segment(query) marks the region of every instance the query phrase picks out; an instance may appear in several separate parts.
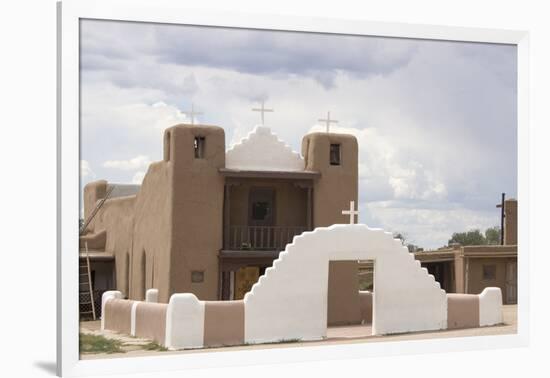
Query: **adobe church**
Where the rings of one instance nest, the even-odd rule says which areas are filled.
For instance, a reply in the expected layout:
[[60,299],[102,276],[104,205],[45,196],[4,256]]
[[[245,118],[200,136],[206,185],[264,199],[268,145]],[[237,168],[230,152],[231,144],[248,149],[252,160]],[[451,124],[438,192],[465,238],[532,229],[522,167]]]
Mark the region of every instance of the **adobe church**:
[[[216,126],[182,124],[164,130],[164,159],[151,164],[140,186],[112,184],[102,180],[87,184],[84,189],[84,217],[89,223],[80,239],[81,258],[86,245],[93,268],[94,290],[118,289],[130,299],[143,300],[147,289],[157,288],[159,302],[167,302],[173,293],[191,292],[202,300],[237,300],[242,298],[294,236],[315,228],[351,221],[342,211],[350,207],[350,201],[358,202],[358,145],[355,136],[335,133],[311,133],[303,137],[301,154],[294,152],[265,126],[258,126],[241,142],[226,150],[224,129]],[[360,318],[357,262],[332,262],[329,268],[328,324],[356,323]]]

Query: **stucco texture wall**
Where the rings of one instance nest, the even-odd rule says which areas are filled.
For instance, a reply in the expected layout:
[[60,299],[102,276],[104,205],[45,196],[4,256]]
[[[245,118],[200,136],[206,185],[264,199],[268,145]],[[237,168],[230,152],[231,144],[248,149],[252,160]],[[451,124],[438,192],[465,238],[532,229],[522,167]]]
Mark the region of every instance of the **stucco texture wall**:
[[131,282],[130,286],[131,298],[138,300],[144,300],[146,290],[150,288],[157,288],[159,292],[159,301],[167,303],[171,293],[169,280],[172,226],[171,222],[172,214],[173,189],[172,185],[173,179],[173,166],[172,162],[161,161],[150,165],[142,183],[141,189],[136,198],[135,213],[135,225],[133,231],[134,238],[132,252],[130,258],[130,266],[129,273],[131,277]]
[[166,323],[167,304],[151,303],[141,302],[136,306],[135,315],[135,336],[153,340],[162,345],[165,343]]
[[[174,166],[173,173],[172,211],[171,218],[173,229],[169,238],[172,243],[172,251],[168,269],[161,270],[162,274],[169,275],[170,279],[169,293],[194,293],[200,300],[216,300],[218,295],[218,252],[222,248],[224,179],[219,173],[219,169],[225,167],[225,135],[223,129],[215,126],[196,125],[192,127],[186,126],[177,126],[168,130],[171,134],[171,162]],[[197,137],[205,138],[204,157],[196,158],[194,152],[194,142]],[[203,282],[192,282],[191,275],[193,271],[203,272]],[[168,299],[161,289],[159,301],[164,301]]]
[[[116,288],[122,292],[125,296],[131,296],[128,284],[128,274],[129,270],[127,266],[128,256],[132,251],[132,241],[134,225],[134,208],[136,201],[136,196],[128,196],[124,197],[119,197],[106,200],[87,228],[88,234],[84,236],[83,240],[87,237],[97,237],[105,232],[105,243],[104,248],[105,252],[112,253],[115,257],[115,264]],[[84,188],[85,208],[85,214],[89,214],[95,207],[98,200],[104,197],[107,189],[107,182],[102,180],[90,183]],[[100,247],[99,243],[93,244],[87,247]]]
[[[470,259],[469,266],[468,292],[472,294],[480,294],[486,287],[497,287],[501,289],[502,293],[506,293],[506,267],[507,263],[515,262],[517,260],[513,258],[489,259]],[[488,280],[483,278],[483,265],[494,266],[496,270],[495,278]]]

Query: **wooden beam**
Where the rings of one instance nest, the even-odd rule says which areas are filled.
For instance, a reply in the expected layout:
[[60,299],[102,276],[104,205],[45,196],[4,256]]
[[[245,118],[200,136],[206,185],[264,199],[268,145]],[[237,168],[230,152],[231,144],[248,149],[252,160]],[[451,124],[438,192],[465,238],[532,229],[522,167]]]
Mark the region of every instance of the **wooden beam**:
[[219,168],[219,172],[225,177],[254,178],[261,178],[284,179],[302,179],[313,180],[319,178],[321,175],[321,173],[317,171],[265,171],[243,170],[223,168]]

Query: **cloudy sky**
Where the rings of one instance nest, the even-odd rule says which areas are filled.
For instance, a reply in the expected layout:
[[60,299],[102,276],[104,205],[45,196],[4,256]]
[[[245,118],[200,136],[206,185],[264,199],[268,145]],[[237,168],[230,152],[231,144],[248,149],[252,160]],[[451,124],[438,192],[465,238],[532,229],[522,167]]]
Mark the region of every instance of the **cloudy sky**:
[[300,151],[301,137],[308,132],[323,129],[316,121],[328,112],[340,122],[331,130],[354,134],[360,144],[360,222],[405,234],[410,242],[429,249],[445,245],[453,232],[499,225],[500,214],[495,207],[502,191],[515,198],[517,190],[516,46],[336,35],[84,20],[81,25],[81,184],[98,179],[121,183],[140,183],[149,163],[162,159],[162,135],[164,129],[177,123],[189,121],[182,112],[189,109],[192,103],[205,114],[198,116],[198,122],[219,125],[225,129],[227,147],[240,140],[259,123],[259,115],[249,110],[263,100],[276,112],[266,114],[266,124],[296,151]]

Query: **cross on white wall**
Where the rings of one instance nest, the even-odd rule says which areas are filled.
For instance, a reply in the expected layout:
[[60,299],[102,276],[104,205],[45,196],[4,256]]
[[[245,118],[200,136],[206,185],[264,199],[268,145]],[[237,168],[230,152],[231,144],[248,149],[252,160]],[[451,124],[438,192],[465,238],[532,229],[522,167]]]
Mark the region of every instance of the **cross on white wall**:
[[271,109],[266,109],[264,106],[264,101],[262,101],[261,106],[261,108],[253,108],[252,111],[254,111],[261,112],[261,116],[262,126],[264,125],[264,113],[267,112],[272,112],[275,110]]
[[350,224],[355,224],[355,215],[359,216],[359,211],[357,210],[355,210],[355,203],[354,201],[350,201],[350,209],[348,210],[343,210],[342,213],[344,215],[350,215]]
[[330,131],[330,123],[338,123],[338,121],[336,120],[332,120],[330,117],[330,110],[327,114],[327,118],[325,119],[320,119],[317,121],[326,123],[326,132],[329,133]]
[[195,112],[194,108],[194,104],[192,102],[191,106],[191,110],[189,111],[185,111],[181,112],[183,113],[190,118],[191,122],[191,125],[194,125],[195,115],[201,115],[204,113],[200,112]]

